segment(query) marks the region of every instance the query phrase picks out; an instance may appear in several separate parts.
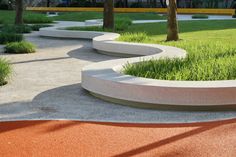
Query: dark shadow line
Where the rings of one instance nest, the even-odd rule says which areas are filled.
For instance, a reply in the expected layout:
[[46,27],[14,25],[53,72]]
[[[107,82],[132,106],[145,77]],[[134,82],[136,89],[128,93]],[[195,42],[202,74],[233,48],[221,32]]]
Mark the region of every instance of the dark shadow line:
[[10,64],[19,64],[26,63],[37,62],[48,61],[57,60],[61,60],[70,58],[72,57],[59,57],[57,58],[53,58],[43,59],[29,60],[27,61],[13,62]]
[[48,121],[12,121],[10,122],[1,122],[0,125],[0,133],[2,133],[18,129],[29,127],[39,125],[50,122]]
[[140,147],[123,153],[116,155],[112,156],[115,157],[122,157],[133,156],[144,152],[149,151],[168,144],[171,143],[175,142],[184,138],[186,138],[194,135],[199,134],[206,131],[213,129],[220,126],[224,124],[224,123],[220,124],[213,124],[206,126],[201,127],[187,132],[170,137],[147,145],[143,146]]
[[42,132],[44,133],[53,132],[67,128],[73,126],[82,124],[78,121],[66,121],[66,123],[64,124],[57,124],[55,125],[54,123],[54,126],[52,126],[46,130]]
[[236,123],[236,119],[234,117],[233,119],[225,120],[214,121],[208,122],[200,122],[182,123],[169,123],[163,124],[147,123],[149,124],[141,123],[122,123],[116,122],[118,123],[108,122],[88,122],[86,123],[94,124],[110,126],[119,127],[124,127],[141,128],[174,128],[179,127],[177,128],[186,127],[206,127],[210,125],[223,125],[227,124]]

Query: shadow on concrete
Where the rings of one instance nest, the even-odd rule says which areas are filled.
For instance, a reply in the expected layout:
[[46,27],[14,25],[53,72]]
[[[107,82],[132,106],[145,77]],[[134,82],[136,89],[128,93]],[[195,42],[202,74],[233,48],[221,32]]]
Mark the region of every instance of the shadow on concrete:
[[26,40],[31,42],[35,44],[36,44],[38,49],[55,48],[62,48],[68,46],[77,46],[86,44],[89,45],[93,44],[90,42],[92,41],[80,39],[73,39],[59,38],[55,38],[41,37],[37,32],[35,33],[30,34],[26,36],[25,35]]
[[59,57],[55,58],[49,58],[41,59],[29,60],[25,61],[13,62],[10,64],[21,64],[26,63],[41,62],[48,61],[61,60],[68,59],[71,57]]
[[73,50],[67,53],[67,55],[73,58],[74,58],[87,61],[94,62],[98,62],[108,60],[115,59],[119,57],[115,57],[101,54],[96,52],[96,50],[94,50],[91,46],[87,46],[83,45],[84,46],[79,49]]
[[105,122],[144,123],[154,124],[159,123],[191,123],[229,119],[236,118],[236,111],[182,111],[160,110],[155,110],[135,108],[115,104],[103,101],[92,96],[85,90],[81,86],[81,84],[73,84],[48,90],[41,93],[34,97],[32,101],[22,102],[16,102],[1,104],[0,102],[0,121],[9,120],[16,120],[37,119],[42,120],[61,119],[76,120],[96,122],[102,121]]

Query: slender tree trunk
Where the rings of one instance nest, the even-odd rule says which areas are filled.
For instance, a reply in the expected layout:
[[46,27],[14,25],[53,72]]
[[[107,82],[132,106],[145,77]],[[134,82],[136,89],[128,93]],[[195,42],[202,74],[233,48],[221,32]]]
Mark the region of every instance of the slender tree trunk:
[[128,8],[128,0],[124,0],[124,8]]
[[104,15],[103,20],[103,28],[106,29],[114,29],[114,4],[113,0],[105,0],[104,3],[104,11],[103,15],[104,13],[103,17]]
[[95,7],[96,7],[96,0],[92,0],[92,6]]
[[15,23],[16,25],[20,25],[23,24],[23,0],[17,0],[15,1],[16,7],[16,12]]
[[227,0],[225,0],[224,4],[225,2],[225,8],[228,8],[228,5],[229,1]]
[[157,8],[157,0],[153,0],[153,7],[156,8]]
[[168,15],[167,30],[168,28],[167,33],[167,37],[166,41],[177,41],[179,39],[178,32],[177,14],[177,9],[176,0],[169,0],[169,4],[167,8]]
[[47,0],[47,7],[50,7],[50,0]]

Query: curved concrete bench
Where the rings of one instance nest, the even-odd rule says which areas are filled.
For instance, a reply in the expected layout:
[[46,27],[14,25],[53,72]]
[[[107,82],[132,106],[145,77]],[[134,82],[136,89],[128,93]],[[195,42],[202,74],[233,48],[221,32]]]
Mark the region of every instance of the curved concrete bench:
[[[236,81],[233,80],[229,81],[178,81],[158,80],[142,78],[126,75],[121,73],[123,67],[127,62],[132,63],[136,63],[144,60],[157,59],[165,57],[171,58],[178,57],[186,57],[186,51],[175,47],[152,44],[147,44],[131,43],[115,41],[115,39],[119,37],[119,34],[115,33],[80,31],[59,30],[58,28],[42,28],[40,31],[40,35],[44,36],[74,38],[80,38],[93,39],[93,48],[99,51],[110,55],[129,56],[134,58],[125,58],[95,63],[87,66],[82,69],[82,87],[98,97],[110,101],[122,104],[150,108],[169,105],[192,106],[232,105],[236,104]],[[134,56],[143,56],[141,57],[132,57]]]

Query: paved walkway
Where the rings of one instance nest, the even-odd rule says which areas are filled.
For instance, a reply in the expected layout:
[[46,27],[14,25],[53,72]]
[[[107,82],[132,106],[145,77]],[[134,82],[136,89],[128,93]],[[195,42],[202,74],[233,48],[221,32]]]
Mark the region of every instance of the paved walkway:
[[54,156],[59,157],[126,157],[134,156],[143,157],[235,157],[236,139],[235,133],[236,131],[236,120],[229,120],[229,121],[210,123],[167,125],[152,125],[122,124],[100,123],[88,123],[76,121],[44,121],[8,122],[0,123],[0,157],[7,157],[18,156],[21,157],[50,157]]
[[[209,15],[207,19],[200,19],[202,18],[196,19],[192,19],[192,15],[177,15],[177,20],[180,21],[192,21],[207,20],[235,20],[235,19],[231,17],[233,16],[215,15]],[[134,20],[133,22],[134,24],[145,23],[152,23],[161,22],[165,22],[168,20]]]
[[31,54],[21,54],[15,55],[1,54],[1,57],[4,57],[10,60],[14,68],[14,73],[12,79],[9,84],[0,88],[0,121],[39,119],[43,120],[62,119],[67,119],[87,121],[123,122],[136,123],[175,123],[207,121],[236,118],[236,110],[226,111],[204,111],[200,112],[194,111],[168,111],[140,109],[123,106],[103,101],[95,98],[83,89],[80,84],[81,80],[81,68],[91,63],[106,60],[113,59],[115,58],[96,53],[91,47],[91,41],[83,40],[64,40],[52,38],[45,38],[39,37],[37,32],[27,35],[26,34],[26,39],[38,45],[37,53]]

